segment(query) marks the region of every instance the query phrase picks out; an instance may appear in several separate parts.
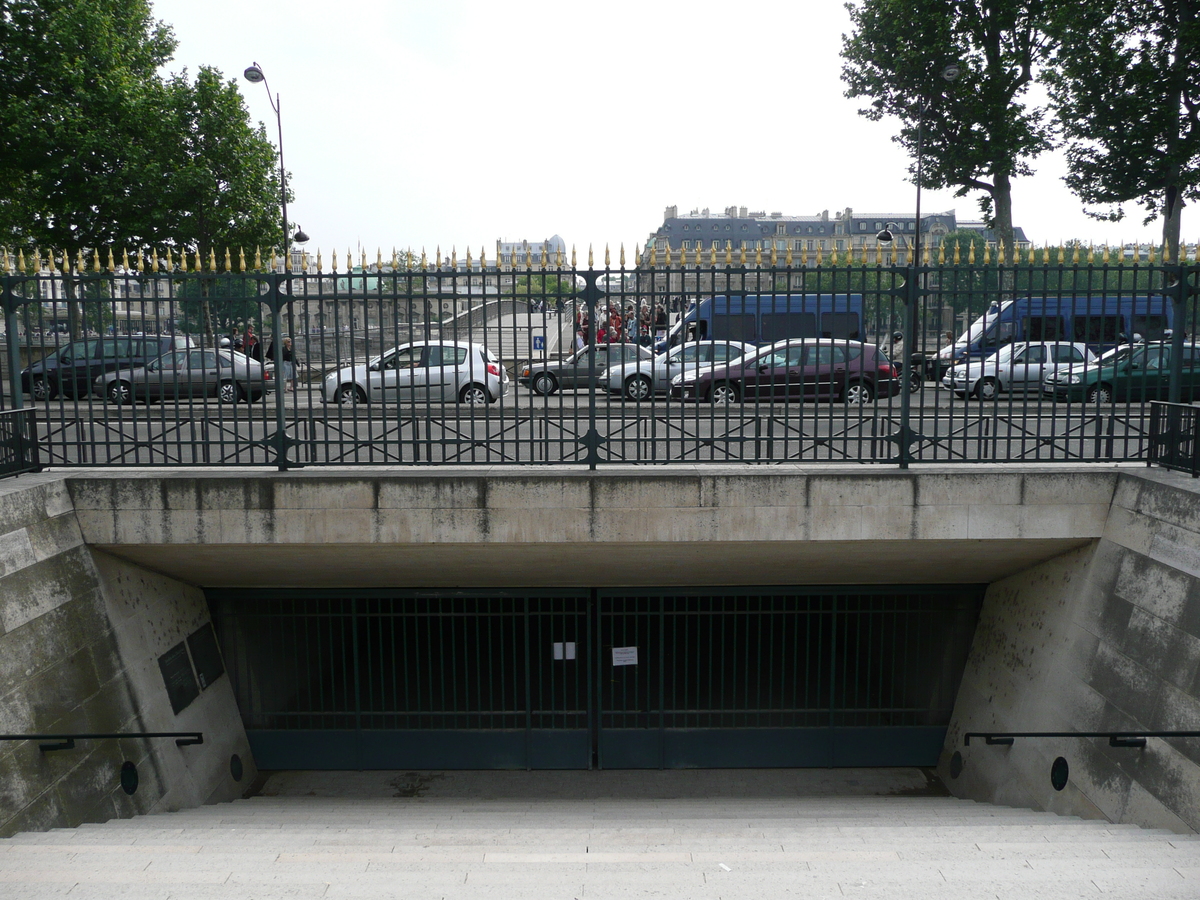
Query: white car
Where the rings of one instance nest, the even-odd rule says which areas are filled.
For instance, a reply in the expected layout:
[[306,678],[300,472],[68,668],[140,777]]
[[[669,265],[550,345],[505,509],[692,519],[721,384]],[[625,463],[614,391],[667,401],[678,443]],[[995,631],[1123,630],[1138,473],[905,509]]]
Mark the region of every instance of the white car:
[[363,364],[342,368],[325,377],[322,393],[326,402],[352,406],[364,402],[460,402],[474,405],[494,402],[508,392],[509,376],[500,361],[484,345],[446,340],[403,344]]
[[700,368],[723,364],[737,359],[755,347],[751,345],[732,341],[705,341],[682,344],[652,358],[611,366],[599,378],[599,387],[634,401],[646,400],[654,393],[669,393],[674,378],[686,372],[694,372]]
[[1095,356],[1084,343],[1056,342],[1019,342],[1006,345],[987,358],[976,359],[953,366],[942,379],[942,385],[962,398],[973,397],[982,400],[993,400],[1002,392],[1040,392],[1042,380],[1058,372],[1084,369],[1095,360]]

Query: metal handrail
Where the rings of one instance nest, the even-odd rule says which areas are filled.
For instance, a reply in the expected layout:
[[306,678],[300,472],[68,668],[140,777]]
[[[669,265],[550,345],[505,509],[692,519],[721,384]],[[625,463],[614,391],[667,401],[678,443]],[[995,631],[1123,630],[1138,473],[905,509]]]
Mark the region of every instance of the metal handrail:
[[178,747],[203,744],[204,740],[202,732],[125,732],[121,733],[69,733],[47,734],[18,734],[0,735],[0,741],[33,740],[58,742],[40,744],[39,749],[44,752],[75,749],[75,740],[89,740],[135,738],[175,738]]
[[964,746],[970,746],[971,738],[984,738],[987,745],[1012,745],[1015,738],[1108,738],[1110,747],[1145,748],[1148,738],[1200,738],[1200,731],[1107,731],[1105,732],[969,732],[964,735]]

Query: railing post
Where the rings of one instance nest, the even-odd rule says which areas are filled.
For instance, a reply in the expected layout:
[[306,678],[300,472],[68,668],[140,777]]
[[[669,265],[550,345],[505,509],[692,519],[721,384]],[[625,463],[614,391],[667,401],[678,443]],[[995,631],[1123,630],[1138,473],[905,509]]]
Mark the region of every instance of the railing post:
[[1173,308],[1173,322],[1168,390],[1168,403],[1181,403],[1183,357],[1186,329],[1187,300],[1189,292],[1186,269],[1182,264],[1168,269],[1166,282]]
[[601,293],[597,285],[600,272],[590,269],[581,273],[586,282],[582,295],[587,307],[588,322],[586,334],[588,349],[588,403],[589,425],[588,430],[581,441],[587,449],[586,460],[590,470],[595,470],[600,459],[597,448],[605,441],[598,433],[597,424],[597,390],[595,366],[596,362],[597,308]]
[[11,392],[12,409],[20,409],[24,407],[23,393],[20,382],[20,367],[17,302],[12,288],[16,276],[6,273],[3,277],[3,290],[2,299],[6,328],[6,348],[9,372],[9,382],[8,387]]
[[915,345],[917,313],[917,306],[920,301],[921,294],[919,282],[919,261],[914,259],[913,264],[909,267],[905,285],[904,346],[908,359],[899,361],[902,368],[900,382],[901,400],[900,427],[897,435],[898,443],[898,460],[900,469],[907,469],[911,458],[910,448],[913,441],[913,432],[911,426],[911,393],[908,386],[908,381],[912,374],[912,352],[911,347]]
[[[288,268],[285,264],[284,273],[271,273],[268,303],[272,319],[271,327],[275,388],[276,432],[275,436],[276,464],[280,472],[289,470],[288,449],[289,443],[286,432],[285,390],[279,379],[283,373],[282,360],[282,336],[281,325],[283,301],[281,282],[288,277]],[[264,380],[264,395],[266,389]]]

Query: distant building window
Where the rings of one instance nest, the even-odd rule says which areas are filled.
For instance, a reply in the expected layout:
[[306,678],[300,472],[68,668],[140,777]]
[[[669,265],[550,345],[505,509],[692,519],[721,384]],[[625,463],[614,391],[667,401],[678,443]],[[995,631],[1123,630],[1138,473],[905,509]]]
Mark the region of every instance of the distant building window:
[[731,227],[730,225],[726,224],[725,227],[725,231],[730,231]]
[[859,222],[859,231],[866,232],[868,227],[866,222]]
[[687,250],[691,249],[691,240],[683,240],[681,246],[682,244],[682,249]]
[[838,250],[845,250],[845,242],[842,240],[837,240],[836,245]]
[[781,235],[786,234],[786,226],[781,223],[776,225],[776,234]]
[[806,228],[806,233],[811,234],[813,233],[813,229],[811,225]]
[[878,221],[874,223],[874,228],[876,232],[883,230],[883,224]]
[[732,240],[726,240],[725,243],[725,248],[728,249],[732,249],[733,245],[733,244]]
[[688,231],[689,230],[689,226],[686,224],[684,224],[683,229],[684,231]]
[[748,230],[748,226],[745,224],[741,225],[741,230],[744,232]]

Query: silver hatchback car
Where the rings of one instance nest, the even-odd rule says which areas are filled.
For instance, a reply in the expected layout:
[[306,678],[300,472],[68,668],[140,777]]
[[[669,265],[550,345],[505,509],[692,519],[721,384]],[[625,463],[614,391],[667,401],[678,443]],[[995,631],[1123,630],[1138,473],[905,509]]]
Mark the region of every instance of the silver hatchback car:
[[509,376],[497,357],[483,345],[454,341],[405,343],[363,364],[341,368],[327,376],[323,383],[323,397],[326,402],[352,406],[363,402],[460,402],[474,405],[494,402],[508,392]]

